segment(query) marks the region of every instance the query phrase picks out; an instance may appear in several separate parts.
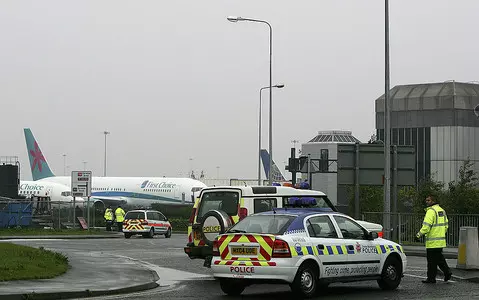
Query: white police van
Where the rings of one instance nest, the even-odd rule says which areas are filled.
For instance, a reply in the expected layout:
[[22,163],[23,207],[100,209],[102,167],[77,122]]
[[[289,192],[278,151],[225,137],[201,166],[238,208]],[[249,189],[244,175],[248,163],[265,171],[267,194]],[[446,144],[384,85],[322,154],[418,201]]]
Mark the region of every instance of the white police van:
[[248,285],[263,283],[285,283],[290,285],[293,291],[303,297],[312,297],[322,288],[333,282],[346,282],[366,280],[377,280],[380,288],[388,290],[396,289],[400,283],[406,266],[407,260],[402,248],[399,244],[377,237],[377,233],[368,231],[352,218],[338,212],[326,211],[322,212],[305,209],[284,208],[248,216],[239,222],[224,234],[217,236],[213,244],[212,272],[215,278],[219,280],[222,290],[229,295],[240,295]]

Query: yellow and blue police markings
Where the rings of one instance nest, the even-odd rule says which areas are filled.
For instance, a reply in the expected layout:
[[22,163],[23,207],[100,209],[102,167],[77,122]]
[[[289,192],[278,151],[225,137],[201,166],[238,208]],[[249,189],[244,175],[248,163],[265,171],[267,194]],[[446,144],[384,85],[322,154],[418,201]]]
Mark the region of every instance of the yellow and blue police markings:
[[376,246],[378,253],[383,254],[383,253],[398,252],[403,253],[403,251],[402,246],[398,245],[395,246],[390,244],[386,245],[382,244]]
[[[320,245],[314,246],[303,246],[297,242],[294,246],[290,246],[290,249],[292,256],[298,256],[313,255],[317,256],[326,255],[345,255],[360,254],[366,248],[356,245],[329,245],[321,247]],[[368,250],[368,252],[373,251],[379,254],[394,252],[404,253],[402,247],[398,245],[396,246],[388,244],[389,245],[380,244],[375,246],[377,247]]]

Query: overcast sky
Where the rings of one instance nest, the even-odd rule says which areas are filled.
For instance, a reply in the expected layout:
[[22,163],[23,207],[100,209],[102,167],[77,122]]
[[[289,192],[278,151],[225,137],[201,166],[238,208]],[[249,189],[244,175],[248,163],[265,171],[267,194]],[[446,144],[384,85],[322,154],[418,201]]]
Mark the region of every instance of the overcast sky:
[[[374,102],[384,91],[384,0],[324,0],[300,1],[267,0],[103,1],[37,1],[1,0],[0,5],[0,99],[1,156],[16,155],[21,159],[23,180],[31,178],[23,133],[23,127],[30,127],[55,174],[63,175],[65,154],[69,171],[83,168],[83,160],[96,175],[103,174],[104,140],[103,131],[108,130],[108,176],[186,176],[189,169],[204,170],[208,178],[257,178],[259,88],[269,85],[269,32],[267,25],[248,22],[230,23],[225,18],[231,15],[267,20],[273,26],[273,84],[285,83],[285,88],[273,90],[273,158],[282,169],[295,139],[305,143],[322,130],[351,130],[356,137],[365,143],[375,131]],[[390,0],[391,42],[391,85],[431,82],[479,80],[479,43],[477,39],[479,0]],[[263,147],[268,148],[268,94],[263,92]]]

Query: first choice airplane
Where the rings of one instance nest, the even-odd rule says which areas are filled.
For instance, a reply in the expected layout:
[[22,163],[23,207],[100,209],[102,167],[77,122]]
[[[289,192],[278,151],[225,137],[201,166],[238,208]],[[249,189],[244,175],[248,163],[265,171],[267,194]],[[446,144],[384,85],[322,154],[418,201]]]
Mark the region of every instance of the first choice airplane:
[[[136,207],[147,207],[154,203],[170,204],[190,202],[193,202],[194,193],[207,186],[203,182],[189,178],[144,177],[98,177],[92,176],[91,196],[90,200],[96,203],[102,203],[105,205],[126,205]],[[71,185],[71,176],[55,176],[51,170],[38,144],[29,128],[25,128],[24,132],[33,180],[39,183],[58,183],[70,187]]]
[[[39,197],[44,198],[49,197],[52,202],[52,206],[56,206],[57,204],[61,206],[67,205],[70,206],[73,202],[73,198],[71,194],[70,187],[62,184],[53,182],[33,181],[20,181],[19,190],[19,195],[29,198],[33,196],[39,198]],[[76,197],[76,204],[84,203],[84,199],[80,197]]]

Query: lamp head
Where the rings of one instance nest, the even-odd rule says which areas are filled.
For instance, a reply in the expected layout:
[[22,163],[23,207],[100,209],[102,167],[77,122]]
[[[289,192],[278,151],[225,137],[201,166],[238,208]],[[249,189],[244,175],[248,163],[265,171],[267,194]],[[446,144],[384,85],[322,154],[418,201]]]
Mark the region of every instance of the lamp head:
[[282,84],[279,84],[274,86],[277,88],[282,88],[286,85]]
[[228,21],[233,22],[237,22],[243,19],[241,17],[233,16],[228,16],[227,19]]

